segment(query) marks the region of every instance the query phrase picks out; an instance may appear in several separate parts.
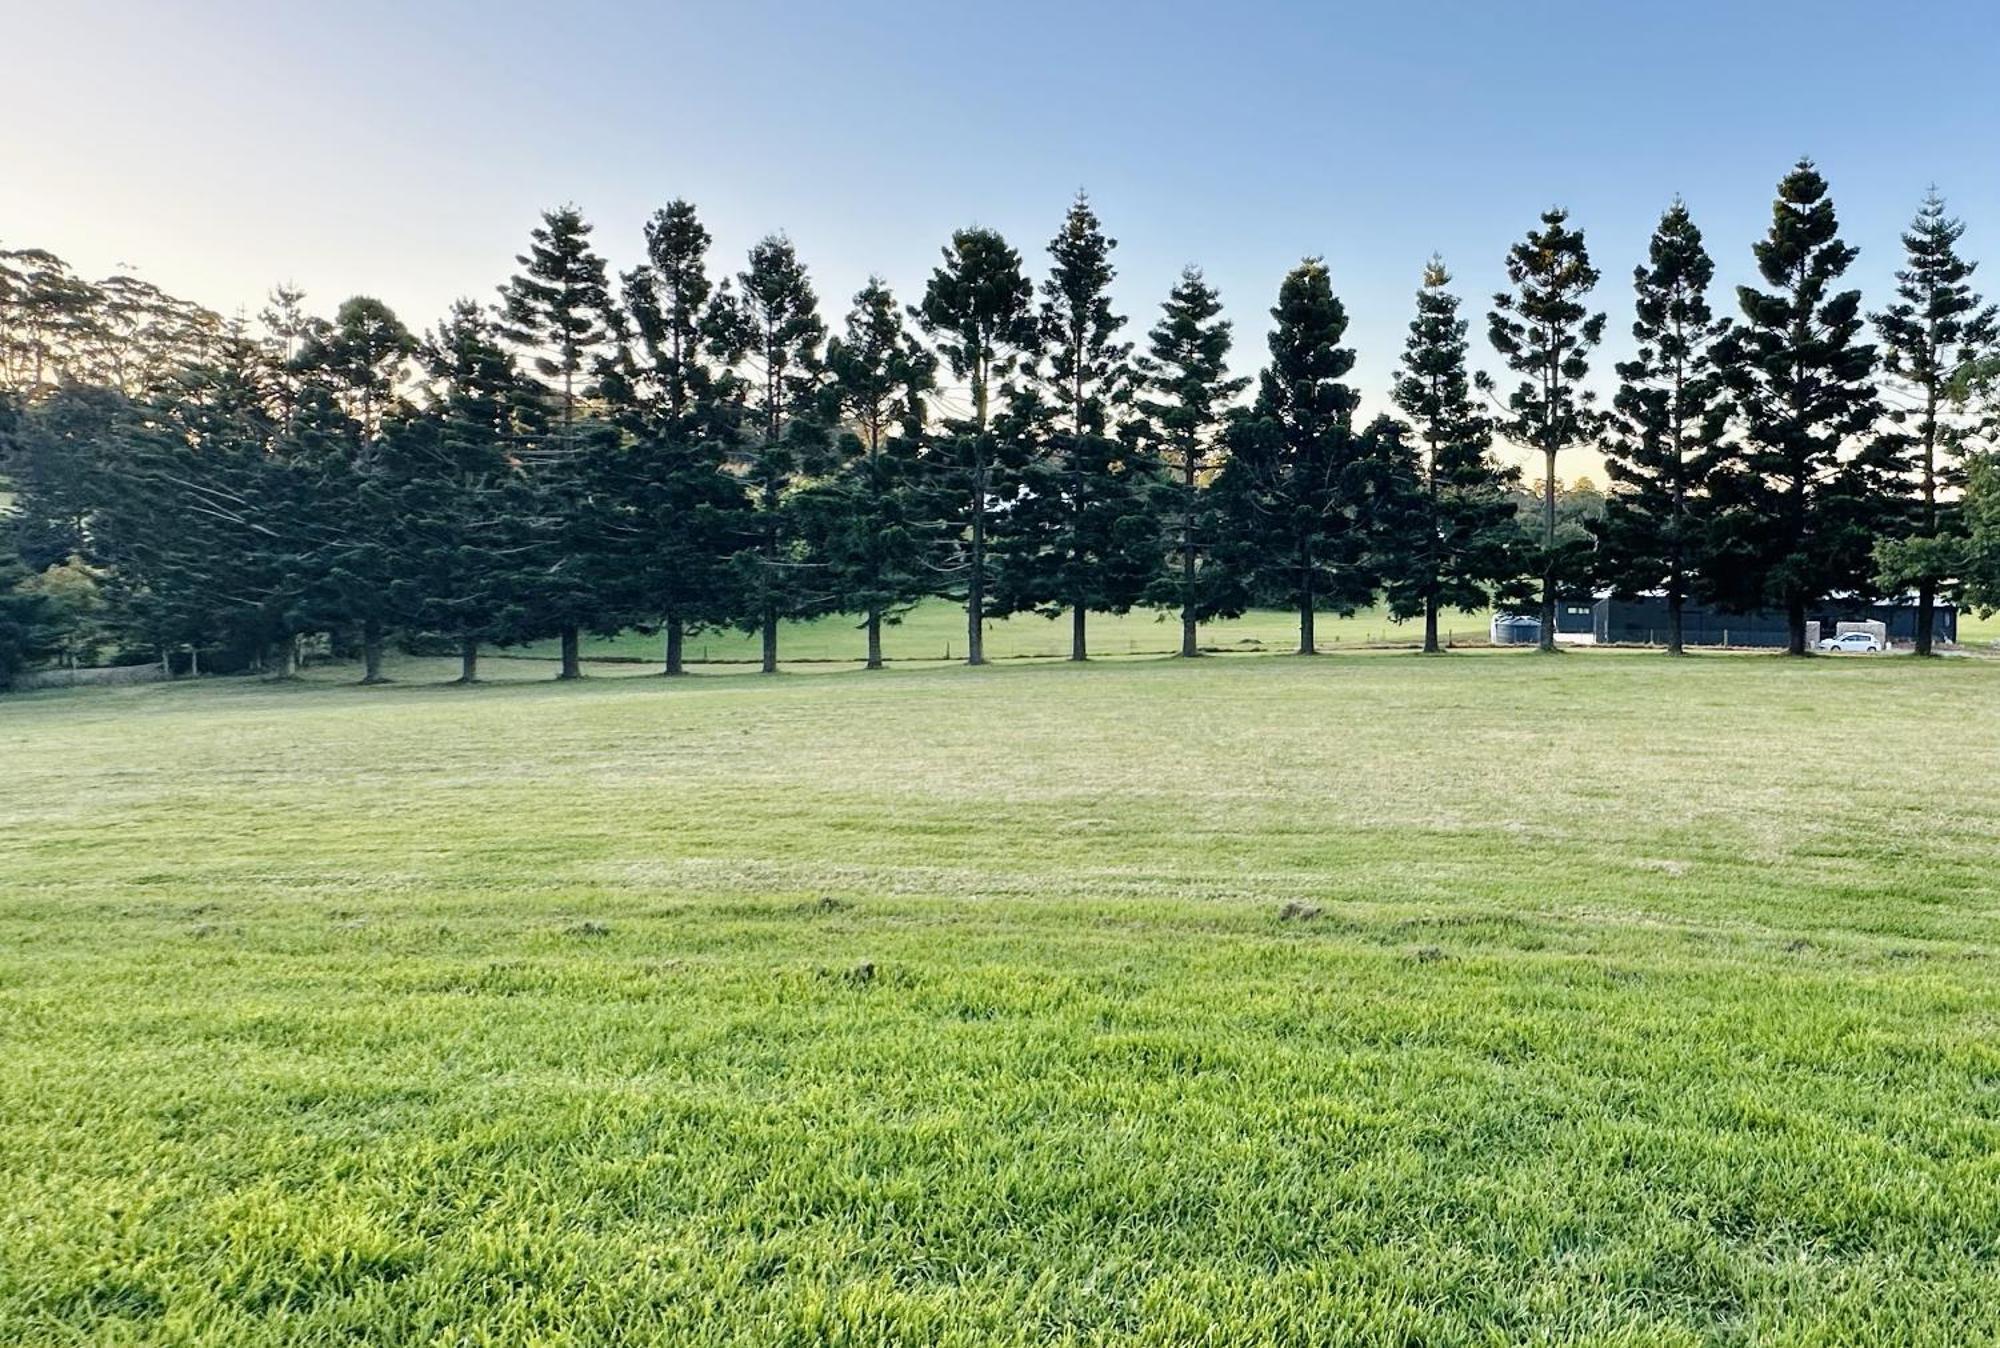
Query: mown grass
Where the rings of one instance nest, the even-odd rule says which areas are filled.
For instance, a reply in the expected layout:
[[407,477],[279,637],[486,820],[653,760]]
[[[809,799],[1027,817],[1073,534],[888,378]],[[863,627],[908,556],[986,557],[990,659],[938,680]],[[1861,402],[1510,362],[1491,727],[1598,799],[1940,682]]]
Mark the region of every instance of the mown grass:
[[2000,1334],[2000,668],[1989,661],[1490,654],[1175,661],[478,687],[213,684],[29,695],[0,702],[0,1342],[32,1344],[1974,1344]]

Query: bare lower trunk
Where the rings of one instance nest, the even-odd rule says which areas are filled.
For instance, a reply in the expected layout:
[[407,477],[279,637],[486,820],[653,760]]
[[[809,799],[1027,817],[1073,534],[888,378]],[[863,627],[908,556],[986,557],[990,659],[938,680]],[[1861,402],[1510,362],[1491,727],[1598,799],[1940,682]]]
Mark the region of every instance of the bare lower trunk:
[[561,630],[560,636],[561,648],[561,665],[558,678],[564,680],[574,680],[581,678],[582,672],[580,666],[580,631],[575,625],[566,625]]
[[288,635],[274,644],[267,670],[269,677],[278,680],[286,680],[295,677],[298,671],[298,650],[296,637]]
[[1079,604],[1072,609],[1071,636],[1072,651],[1069,658],[1073,661],[1083,661],[1088,660],[1086,628],[1086,610]]
[[1802,597],[1789,601],[1787,607],[1788,629],[1787,653],[1792,656],[1803,656],[1807,654],[1806,637],[1806,619],[1805,604]]
[[197,677],[201,674],[198,647],[190,646],[189,650],[190,658],[190,675]]
[[879,609],[871,607],[866,616],[866,669],[876,670],[883,668],[882,641],[882,616]]
[[460,644],[461,673],[457,682],[469,685],[478,682],[479,641],[472,637],[462,637]]
[[983,507],[976,505],[973,513],[971,567],[967,588],[966,614],[967,624],[967,665],[977,666],[985,663],[983,652],[983,604],[985,557],[985,523]]
[[668,615],[665,626],[665,641],[663,674],[667,676],[679,676],[684,674],[684,650],[685,628],[682,619],[675,615]]
[[1435,593],[1426,596],[1424,619],[1425,623],[1423,649],[1424,653],[1431,654],[1440,653],[1438,629],[1439,623],[1438,602]]
[[1555,555],[1557,504],[1556,453],[1552,447],[1545,450],[1546,463],[1544,486],[1544,540],[1541,616],[1539,648],[1544,653],[1556,652],[1557,614]]
[[1915,653],[1921,657],[1933,654],[1935,635],[1935,609],[1936,591],[1934,582],[1927,579],[1919,584],[1915,636]]
[[367,619],[363,627],[363,652],[364,672],[362,682],[370,685],[385,682],[382,667],[385,641],[381,623],[374,619]]
[[1670,655],[1678,656],[1684,654],[1684,597],[1677,590],[1669,595],[1667,649]]
[[1182,630],[1181,655],[1185,658],[1193,658],[1199,656],[1200,652],[1198,644],[1198,624],[1191,608],[1184,608],[1182,614]]
[[775,609],[767,607],[764,614],[761,627],[762,635],[762,672],[766,674],[775,674],[778,670],[778,617]]
[[1302,546],[1300,552],[1301,574],[1304,578],[1302,591],[1299,603],[1299,624],[1300,634],[1298,654],[1308,656],[1317,654],[1315,627],[1315,596],[1312,584],[1311,559],[1309,552]]

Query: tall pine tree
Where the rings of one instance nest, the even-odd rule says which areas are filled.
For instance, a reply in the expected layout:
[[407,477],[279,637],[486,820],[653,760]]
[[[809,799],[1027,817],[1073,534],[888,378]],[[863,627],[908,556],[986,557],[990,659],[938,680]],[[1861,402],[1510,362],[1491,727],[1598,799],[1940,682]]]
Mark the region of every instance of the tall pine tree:
[[1229,610],[1238,612],[1254,601],[1293,606],[1299,617],[1299,655],[1316,655],[1315,618],[1321,607],[1345,616],[1371,601],[1378,585],[1372,567],[1375,517],[1368,437],[1357,435],[1351,422],[1359,397],[1346,378],[1356,361],[1353,349],[1340,345],[1349,321],[1321,258],[1306,258],[1281,283],[1269,342],[1270,362],[1261,374],[1255,407],[1232,427],[1229,458],[1218,478],[1217,493],[1230,518],[1228,545],[1217,552],[1236,584]]
[[1393,539],[1385,551],[1385,593],[1393,617],[1423,619],[1425,653],[1439,652],[1439,614],[1445,607],[1468,613],[1491,603],[1495,589],[1514,578],[1520,564],[1515,510],[1506,493],[1518,474],[1498,467],[1490,457],[1491,423],[1473,402],[1466,361],[1468,324],[1459,314],[1459,299],[1448,288],[1451,278],[1442,261],[1434,256],[1425,267],[1393,397],[1398,408],[1411,420],[1415,440],[1403,492],[1399,493]]
[[739,451],[747,461],[744,475],[751,499],[751,545],[740,556],[747,605],[744,618],[762,632],[762,672],[777,673],[779,623],[782,618],[807,615],[816,607],[803,568],[802,522],[791,499],[795,488],[821,468],[827,440],[818,412],[825,373],[822,347],[826,333],[806,271],[789,239],[772,235],[754,246],[735,290],[721,296],[715,345],[736,368],[747,402],[748,418]]
[[1087,614],[1093,609],[1124,613],[1139,599],[1152,572],[1157,533],[1149,513],[1150,491],[1136,461],[1113,435],[1113,418],[1130,398],[1131,344],[1116,340],[1126,321],[1112,309],[1109,288],[1116,274],[1110,258],[1117,242],[1107,237],[1086,196],[1079,193],[1048,248],[1054,264],[1042,286],[1039,312],[1040,358],[1032,373],[1043,421],[1044,452],[1032,466],[1032,487],[1021,509],[1037,517],[1028,593],[1036,606],[1071,615],[1071,660],[1087,659]]
[[1806,655],[1807,609],[1830,594],[1861,594],[1873,583],[1872,546],[1895,506],[1890,484],[1906,467],[1901,437],[1880,432],[1884,413],[1874,383],[1876,348],[1864,342],[1860,291],[1835,289],[1857,253],[1839,238],[1837,217],[1824,180],[1810,160],[1801,160],[1779,185],[1769,232],[1753,249],[1765,289],[1738,287],[1742,319],[1715,344],[1715,362],[1729,393],[1743,440],[1734,458],[1712,478],[1716,512],[1713,553],[1703,580],[1728,608],[1776,607],[1786,613],[1789,654]]
[[732,616],[733,590],[728,559],[744,512],[743,485],[725,466],[739,420],[741,387],[715,369],[710,349],[719,320],[705,260],[712,238],[690,203],[678,199],[656,213],[645,228],[647,262],[623,277],[630,345],[618,363],[623,376],[610,395],[627,420],[632,442],[621,459],[626,475],[622,545],[627,606],[639,626],[659,625],[664,637],[663,674],[684,675],[686,635],[724,622]]
[[1153,459],[1164,472],[1174,565],[1157,576],[1151,591],[1152,602],[1178,608],[1181,624],[1181,656],[1191,658],[1199,655],[1198,623],[1210,610],[1211,599],[1202,580],[1205,557],[1217,526],[1207,491],[1222,462],[1225,432],[1233,403],[1251,381],[1228,375],[1227,359],[1232,343],[1232,325],[1221,317],[1221,298],[1196,267],[1187,267],[1161,308],[1162,316],[1148,334],[1146,351],[1137,361],[1143,388],[1136,405],[1143,420],[1142,436]]
[[1489,341],[1519,380],[1507,401],[1510,417],[1501,428],[1509,438],[1544,455],[1541,545],[1534,569],[1541,579],[1541,650],[1554,652],[1558,589],[1579,577],[1586,540],[1565,538],[1558,531],[1558,456],[1563,449],[1592,438],[1598,422],[1593,393],[1581,386],[1589,371],[1589,354],[1601,341],[1606,315],[1587,311],[1586,298],[1599,279],[1580,231],[1569,228],[1567,211],[1555,207],[1542,214],[1542,226],[1509,249],[1505,265],[1512,290],[1495,294],[1488,324]]
[[882,668],[882,627],[930,588],[918,459],[927,395],[934,389],[937,360],[905,330],[902,311],[884,282],[875,277],[855,296],[842,333],[828,345],[829,394],[835,414],[846,429],[840,439],[837,470],[815,497],[818,550],[829,569],[839,608],[863,614],[867,669]]
[[598,600],[596,549],[604,537],[596,477],[606,467],[606,438],[599,427],[585,424],[585,403],[595,395],[598,375],[611,354],[616,326],[605,263],[590,244],[592,228],[573,204],[548,211],[532,233],[528,252],[517,257],[521,270],[500,288],[500,332],[531,359],[533,369],[550,387],[556,410],[550,440],[528,458],[543,552],[537,621],[559,634],[562,679],[580,678],[579,630],[607,617]]
[[1649,243],[1648,263],[1634,269],[1636,355],[1616,367],[1620,381],[1604,451],[1611,488],[1598,532],[1601,572],[1623,593],[1660,592],[1667,603],[1667,650],[1675,656],[1683,652],[1683,614],[1702,560],[1702,533],[1708,481],[1722,459],[1727,406],[1713,360],[1714,346],[1729,324],[1713,314],[1707,296],[1715,268],[1685,204],[1677,200],[1664,213]]
[[1986,304],[1970,283],[1977,264],[1963,259],[1957,250],[1964,224],[1947,216],[1941,196],[1929,193],[1902,240],[1907,260],[1897,275],[1897,302],[1871,317],[1882,344],[1882,371],[1902,404],[1890,412],[1891,421],[1908,427],[1917,454],[1915,500],[1911,502],[1906,537],[1885,540],[1876,548],[1881,581],[1897,588],[1915,588],[1918,599],[1915,647],[1920,656],[1933,653],[1937,598],[1956,571],[1958,492],[1964,485],[1962,459],[1968,448],[1992,425],[1989,417],[1968,414],[1950,394],[1955,373],[1982,360],[2000,338],[1994,307]]
[[1023,273],[1020,255],[994,230],[970,228],[956,231],[913,314],[934,343],[955,378],[965,383],[970,404],[968,415],[948,421],[927,447],[927,469],[936,491],[938,523],[959,538],[958,555],[948,566],[959,582],[947,589],[962,595],[967,619],[967,664],[984,664],[983,635],[989,583],[989,532],[996,504],[1011,504],[1014,493],[1004,471],[1019,455],[1004,452],[993,429],[994,397],[1036,342],[1032,286]]

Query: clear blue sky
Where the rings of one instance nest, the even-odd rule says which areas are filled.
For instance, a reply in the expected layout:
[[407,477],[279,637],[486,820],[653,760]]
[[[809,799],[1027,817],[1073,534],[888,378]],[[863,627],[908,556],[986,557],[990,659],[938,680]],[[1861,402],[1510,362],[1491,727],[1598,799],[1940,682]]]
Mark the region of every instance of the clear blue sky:
[[1352,314],[1360,380],[1379,407],[1424,257],[1443,252],[1477,320],[1509,244],[1552,202],[1569,205],[1604,271],[1615,346],[1624,347],[1629,273],[1660,210],[1676,191],[1689,201],[1729,281],[1744,280],[1775,181],[1799,154],[1812,153],[1830,178],[1872,304],[1884,294],[1900,226],[1933,182],[1969,222],[1968,249],[1999,260],[2000,18],[1989,3],[1882,4],[1827,0],[1685,0],[1681,3],[1124,4],[602,3],[17,0],[0,98],[0,241],[51,247],[95,275],[122,264],[212,307],[253,310],[274,281],[299,282],[324,311],[356,291],[380,296],[421,327],[461,293],[490,297],[542,206],[575,200],[615,265],[633,263],[645,215],[675,195],[698,202],[730,268],[761,233],[787,230],[812,268],[831,317],[872,270],[913,299],[949,230],[972,221],[1002,229],[1036,267],[1072,193],[1087,187],[1120,247],[1119,299],[1141,329],[1185,261],[1203,264],[1238,321],[1241,363],[1255,365],[1276,281],[1304,253],[1324,254]]

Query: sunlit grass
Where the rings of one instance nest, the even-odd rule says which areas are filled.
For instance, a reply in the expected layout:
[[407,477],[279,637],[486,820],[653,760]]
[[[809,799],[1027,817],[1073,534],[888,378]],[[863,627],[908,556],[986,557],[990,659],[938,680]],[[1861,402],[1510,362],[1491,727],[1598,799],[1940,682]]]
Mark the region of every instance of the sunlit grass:
[[1367,654],[658,680],[616,665],[564,687],[531,661],[493,662],[516,682],[468,690],[430,683],[450,662],[403,665],[392,688],[356,689],[346,669],[280,688],[246,681],[33,695],[0,701],[0,1341],[12,1344],[1972,1344],[2000,1331],[2000,666],[1982,660]]

